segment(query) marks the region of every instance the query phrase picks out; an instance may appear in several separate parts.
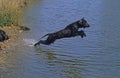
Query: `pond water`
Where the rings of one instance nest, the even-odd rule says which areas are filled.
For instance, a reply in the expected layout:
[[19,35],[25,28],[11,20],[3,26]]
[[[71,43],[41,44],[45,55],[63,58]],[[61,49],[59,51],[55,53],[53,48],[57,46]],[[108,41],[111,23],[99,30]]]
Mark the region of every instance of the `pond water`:
[[[0,78],[119,78],[120,76],[120,40],[120,25],[120,20],[119,22],[120,12],[119,8],[120,6],[119,1],[109,0],[40,0],[29,7],[31,8],[26,9],[25,14],[25,16],[24,25],[29,27],[32,29],[31,30],[23,33],[22,35],[23,39],[21,43],[17,44],[16,45],[7,56],[7,58],[4,64],[0,66]],[[73,22],[82,18],[83,16],[88,22],[91,26],[91,27],[83,30],[87,33],[87,37],[83,38],[83,39],[79,37],[67,38],[62,39],[55,41],[55,43],[48,46],[46,45],[41,45],[38,47],[33,47],[33,44],[39,40],[41,36],[42,36],[50,32],[54,32],[64,28],[67,25]]]

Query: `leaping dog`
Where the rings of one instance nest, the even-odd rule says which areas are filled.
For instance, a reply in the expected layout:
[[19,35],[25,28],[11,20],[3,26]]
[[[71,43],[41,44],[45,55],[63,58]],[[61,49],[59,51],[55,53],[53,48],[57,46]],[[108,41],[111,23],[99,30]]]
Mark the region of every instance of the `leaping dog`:
[[78,32],[79,28],[86,28],[90,27],[90,26],[84,18],[81,19],[73,23],[68,25],[63,29],[59,31],[53,33],[49,33],[45,35],[42,37],[40,38],[46,37],[44,36],[48,36],[46,40],[41,40],[33,45],[36,46],[41,44],[50,45],[52,42],[53,44],[55,40],[63,38],[73,37],[77,36],[81,36],[81,38],[85,37],[86,35],[83,30],[79,31]]

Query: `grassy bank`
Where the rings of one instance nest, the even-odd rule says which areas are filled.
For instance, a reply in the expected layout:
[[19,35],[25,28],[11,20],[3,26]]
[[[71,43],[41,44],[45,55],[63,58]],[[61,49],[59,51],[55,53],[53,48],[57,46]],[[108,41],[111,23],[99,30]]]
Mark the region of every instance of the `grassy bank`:
[[6,26],[15,25],[19,25],[21,21],[20,22],[22,15],[22,11],[25,7],[29,6],[27,5],[30,4],[31,0],[0,0],[0,26]]

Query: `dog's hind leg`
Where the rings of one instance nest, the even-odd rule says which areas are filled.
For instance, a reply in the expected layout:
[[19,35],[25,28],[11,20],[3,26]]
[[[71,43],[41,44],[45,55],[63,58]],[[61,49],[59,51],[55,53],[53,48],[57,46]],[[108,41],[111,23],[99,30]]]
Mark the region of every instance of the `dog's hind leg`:
[[48,42],[47,40],[40,40],[41,45],[42,44],[49,45],[53,42]]
[[36,46],[42,44],[49,45],[55,41],[56,40],[41,40],[35,44],[33,45]]
[[40,41],[34,44],[34,46],[40,45],[41,44],[48,44],[46,40],[40,40]]
[[34,46],[40,45],[41,41],[40,39],[40,41],[34,44]]
[[53,44],[56,39],[54,35],[49,35],[47,39],[45,40],[41,40],[34,45],[35,46],[42,44],[49,45],[50,45],[52,42]]

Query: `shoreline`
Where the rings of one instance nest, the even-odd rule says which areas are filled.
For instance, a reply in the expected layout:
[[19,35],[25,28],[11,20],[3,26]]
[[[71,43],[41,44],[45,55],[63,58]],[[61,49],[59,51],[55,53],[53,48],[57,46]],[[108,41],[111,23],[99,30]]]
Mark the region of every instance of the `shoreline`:
[[[20,39],[20,34],[24,31],[29,30],[29,28],[23,26],[19,26],[22,24],[20,24],[22,19],[24,9],[31,5],[32,2],[35,2],[32,0],[23,0],[19,1],[15,0],[9,1],[6,0],[2,1],[4,0],[0,0],[0,4],[1,4],[0,8],[2,11],[1,10],[2,15],[0,15],[0,17],[3,17],[0,19],[4,19],[6,20],[1,20],[4,22],[1,22],[0,27],[1,30],[5,31],[8,36],[9,36],[9,39],[4,41],[5,42],[0,42],[0,53],[3,52],[5,52],[7,48],[11,48],[11,45],[12,47],[14,43]],[[6,14],[10,14],[10,16],[6,16]],[[7,2],[7,6],[6,4]],[[11,18],[8,18],[9,17]]]
[[8,56],[11,52],[8,50],[14,47],[15,45],[16,47],[16,44],[20,42],[22,39],[23,38],[19,35],[23,34],[21,33],[25,31],[23,30],[22,30],[20,26],[6,26],[4,27],[0,27],[0,29],[1,29],[6,32],[6,33],[9,37],[9,39],[4,41],[5,42],[0,42],[0,65],[4,64],[6,61],[5,61],[8,57]]
[[0,29],[1,29],[6,32],[6,33],[9,37],[9,39],[4,41],[5,42],[0,42],[0,53],[8,52],[6,50],[10,48],[14,45],[14,43],[21,39],[20,36],[20,34],[25,30],[22,30],[20,26],[3,26],[5,27],[0,27]]
[[[0,42],[0,65],[4,63],[6,58],[9,56],[6,56],[10,53],[9,49],[13,48],[15,46],[20,42],[21,42],[22,38],[21,36],[22,32],[29,30],[30,30],[29,28],[22,26],[21,25],[21,21],[23,16],[24,10],[30,6],[30,5],[36,1],[36,0],[35,1],[31,0],[19,0],[21,1],[17,0],[11,0],[13,1],[4,0],[0,0],[0,10],[1,8],[0,12],[1,10],[0,16],[2,20],[2,22],[0,24],[0,29],[4,31],[5,31],[9,38],[9,39],[2,42]],[[7,6],[6,4],[7,2]]]

